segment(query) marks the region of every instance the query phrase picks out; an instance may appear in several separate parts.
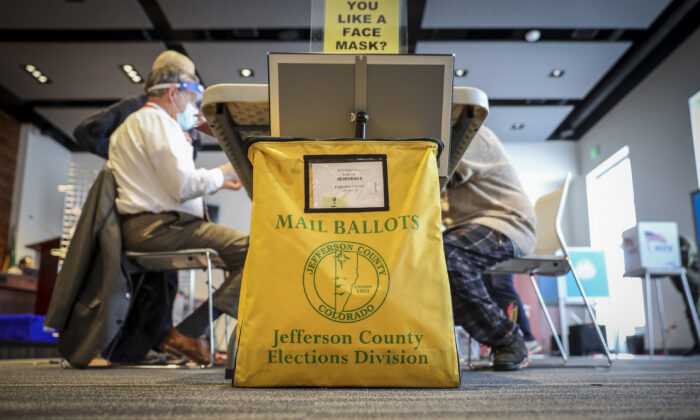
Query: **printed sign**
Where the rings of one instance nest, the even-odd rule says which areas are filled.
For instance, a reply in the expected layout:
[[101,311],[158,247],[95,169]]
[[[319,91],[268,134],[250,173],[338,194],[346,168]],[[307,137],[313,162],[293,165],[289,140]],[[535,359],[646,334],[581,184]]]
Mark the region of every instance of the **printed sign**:
[[344,0],[327,0],[325,6],[324,52],[350,53],[389,54],[399,54],[399,0],[354,1]]
[[307,211],[329,211],[355,209],[371,210],[388,209],[386,189],[386,156],[365,155],[356,157],[327,157],[323,156],[313,157],[307,157],[307,170],[309,174],[310,182],[307,200],[308,204]]

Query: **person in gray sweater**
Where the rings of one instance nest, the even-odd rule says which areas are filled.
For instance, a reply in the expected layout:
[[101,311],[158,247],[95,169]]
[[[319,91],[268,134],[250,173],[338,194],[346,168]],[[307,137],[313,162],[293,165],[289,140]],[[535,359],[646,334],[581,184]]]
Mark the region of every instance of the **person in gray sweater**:
[[442,197],[442,216],[445,229],[443,240],[449,278],[455,322],[460,325],[479,342],[491,347],[494,354],[494,370],[516,370],[527,366],[529,358],[523,335],[517,324],[510,320],[491,295],[482,275],[483,271],[504,260],[530,253],[534,250],[536,242],[536,218],[533,206],[525,194],[521,183],[498,138],[491,130],[484,126],[478,132],[462,158]]

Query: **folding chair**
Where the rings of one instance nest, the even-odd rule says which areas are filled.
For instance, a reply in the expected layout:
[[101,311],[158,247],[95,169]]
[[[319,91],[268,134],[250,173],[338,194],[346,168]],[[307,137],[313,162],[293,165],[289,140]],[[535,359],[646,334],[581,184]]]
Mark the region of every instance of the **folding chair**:
[[[567,362],[568,358],[553,323],[539,289],[535,275],[539,275],[556,277],[565,275],[571,271],[596,330],[599,339],[608,361],[608,368],[613,364],[607,345],[578,276],[571,261],[561,228],[561,220],[571,178],[571,174],[567,173],[564,184],[553,192],[542,197],[536,202],[535,209],[537,217],[537,242],[535,254],[503,261],[484,272],[488,274],[528,274],[551,330],[565,363]],[[559,250],[563,251],[563,256],[552,255]]]
[[[216,251],[212,249],[202,248],[204,249],[188,249],[172,251],[152,252],[126,252],[127,257],[133,266],[134,271],[142,271],[143,273],[134,294],[138,293],[139,286],[144,277],[146,272],[180,270],[206,269],[207,273],[208,292],[210,359],[209,367],[213,366],[214,360],[214,334],[213,317],[212,294],[212,269],[215,268],[225,269],[226,267]],[[228,318],[225,318],[226,324],[226,334],[228,338]]]

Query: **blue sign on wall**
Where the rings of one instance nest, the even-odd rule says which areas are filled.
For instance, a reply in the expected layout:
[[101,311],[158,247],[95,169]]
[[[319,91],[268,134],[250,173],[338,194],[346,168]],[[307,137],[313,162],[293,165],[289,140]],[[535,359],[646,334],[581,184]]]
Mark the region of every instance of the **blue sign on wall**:
[[[575,269],[586,293],[587,297],[599,298],[604,297],[609,297],[609,291],[604,251],[587,248],[569,248],[569,254]],[[544,300],[547,301],[559,298],[557,277],[538,276],[539,286]],[[562,297],[568,298],[582,298],[571,271],[566,276],[566,290],[561,293]]]

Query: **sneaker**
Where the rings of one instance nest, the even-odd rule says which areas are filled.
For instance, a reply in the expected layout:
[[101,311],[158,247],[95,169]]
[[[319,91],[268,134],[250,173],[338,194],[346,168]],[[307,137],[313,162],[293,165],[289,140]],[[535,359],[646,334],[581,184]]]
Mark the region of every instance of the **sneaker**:
[[187,363],[188,359],[185,357],[176,356],[169,353],[162,352],[150,349],[142,361],[137,364],[142,365],[183,365]]
[[515,340],[510,343],[494,347],[493,352],[494,356],[493,363],[494,370],[501,371],[511,371],[521,369],[525,367],[529,364],[529,354],[524,339],[520,334],[516,334]]
[[542,351],[542,347],[540,345],[535,339],[529,341],[525,341],[525,344],[529,353],[532,354],[539,353]]

